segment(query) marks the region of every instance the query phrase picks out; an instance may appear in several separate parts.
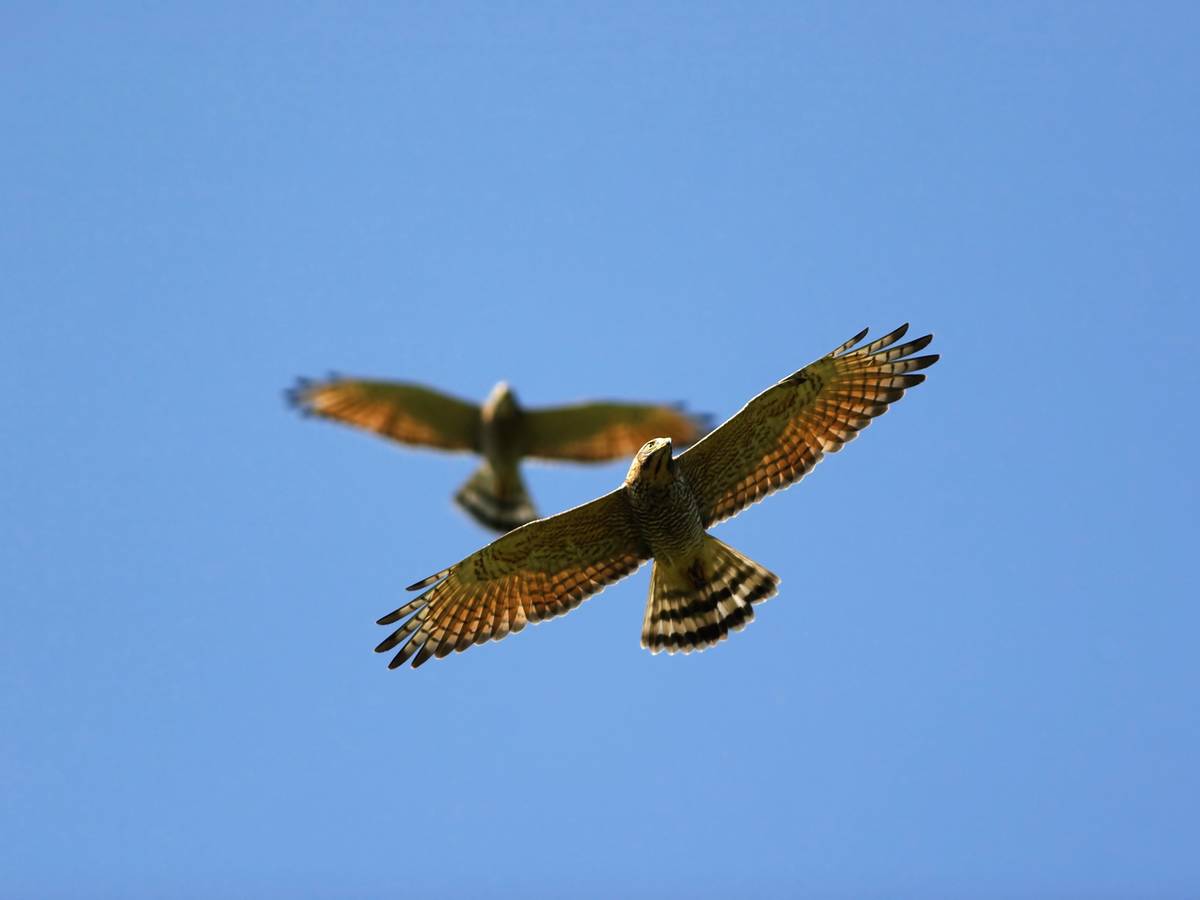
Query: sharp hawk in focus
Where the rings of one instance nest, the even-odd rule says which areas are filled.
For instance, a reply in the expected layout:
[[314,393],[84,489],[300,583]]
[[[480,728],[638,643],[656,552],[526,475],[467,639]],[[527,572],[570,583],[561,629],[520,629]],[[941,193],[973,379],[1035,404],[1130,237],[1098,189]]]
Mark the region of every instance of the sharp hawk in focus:
[[398,649],[388,666],[414,665],[522,630],[523,626],[565,613],[607,585],[636,571],[648,558],[654,560],[641,637],[642,645],[651,651],[688,652],[712,646],[753,619],[753,605],[776,594],[779,577],[706,532],[708,528],[804,477],[828,453],[836,452],[926,376],[917,372],[936,363],[938,355],[916,355],[932,341],[932,334],[901,344],[907,325],[858,348],[867,330],[753,398],[744,408],[686,452],[673,458],[671,438],[655,437],[639,449],[623,485],[611,493],[567,511],[520,527],[456,564],[409,587],[424,593],[379,620],[379,624],[400,626],[375,648],[380,653]]

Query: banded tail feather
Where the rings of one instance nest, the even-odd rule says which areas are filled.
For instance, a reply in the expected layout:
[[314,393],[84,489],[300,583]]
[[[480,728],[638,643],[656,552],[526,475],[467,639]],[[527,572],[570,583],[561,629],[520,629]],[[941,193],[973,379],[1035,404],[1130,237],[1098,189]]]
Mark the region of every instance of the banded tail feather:
[[642,634],[642,646],[654,653],[665,650],[669,653],[698,651],[714,645],[728,636],[729,632],[740,630],[754,618],[753,605],[775,596],[780,579],[768,570],[712,536],[706,535],[701,555],[691,567],[682,570],[658,560],[654,563]]
[[454,499],[466,512],[484,526],[503,532],[510,531],[539,517],[530,499],[519,470],[515,465],[498,470],[485,461],[456,493]]

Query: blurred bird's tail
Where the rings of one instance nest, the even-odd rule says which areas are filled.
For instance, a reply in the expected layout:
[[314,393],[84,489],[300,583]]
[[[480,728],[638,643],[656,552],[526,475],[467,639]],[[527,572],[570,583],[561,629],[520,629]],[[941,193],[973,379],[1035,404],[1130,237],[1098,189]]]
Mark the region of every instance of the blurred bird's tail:
[[519,470],[516,464],[496,467],[485,460],[455,495],[455,501],[482,526],[504,533],[538,518],[529,496]]
[[702,550],[689,566],[672,565],[656,560],[652,571],[650,592],[643,623],[642,646],[654,653],[664,650],[671,653],[705,649],[724,639],[730,631],[740,630],[754,618],[752,604],[766,600],[776,593],[779,580],[777,576],[714,537],[706,535]]

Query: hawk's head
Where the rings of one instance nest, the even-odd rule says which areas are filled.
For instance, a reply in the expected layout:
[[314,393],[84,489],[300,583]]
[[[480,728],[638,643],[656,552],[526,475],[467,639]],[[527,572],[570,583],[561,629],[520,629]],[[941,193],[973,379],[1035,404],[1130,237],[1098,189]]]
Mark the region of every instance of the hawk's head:
[[518,408],[516,396],[506,381],[501,381],[495,385],[485,401],[484,406],[484,412],[485,418],[504,418],[509,417],[516,413]]
[[635,456],[626,479],[626,483],[640,482],[644,484],[665,483],[674,478],[673,444],[670,438],[654,438],[643,445]]

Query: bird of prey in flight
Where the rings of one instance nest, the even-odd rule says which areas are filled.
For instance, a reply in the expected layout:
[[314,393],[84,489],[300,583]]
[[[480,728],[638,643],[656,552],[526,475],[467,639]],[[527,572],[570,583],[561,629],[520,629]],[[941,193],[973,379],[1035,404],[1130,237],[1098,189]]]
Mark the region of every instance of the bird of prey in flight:
[[918,373],[938,361],[938,355],[915,356],[932,341],[932,334],[901,344],[907,324],[872,342],[858,347],[867,330],[756,396],[734,416],[676,458],[670,437],[655,437],[639,449],[621,488],[568,511],[521,526],[456,564],[409,587],[424,593],[379,620],[380,625],[402,624],[376,647],[377,653],[399,649],[388,666],[393,669],[411,659],[413,665],[522,630],[525,625],[557,616],[654,558],[641,640],[651,652],[688,652],[712,646],[753,619],[753,605],[776,594],[779,577],[706,532],[708,528],[805,476],[828,453],[836,452],[926,375]]
[[415,384],[333,377],[319,383],[301,378],[285,395],[302,412],[355,426],[401,443],[482,455],[482,464],[453,496],[456,502],[480,524],[503,533],[538,518],[518,467],[522,458],[592,462],[627,457],[653,436],[667,435],[682,445],[691,445],[708,431],[708,420],[672,406],[610,402],[599,402],[526,410],[506,383],[498,383],[482,406]]

